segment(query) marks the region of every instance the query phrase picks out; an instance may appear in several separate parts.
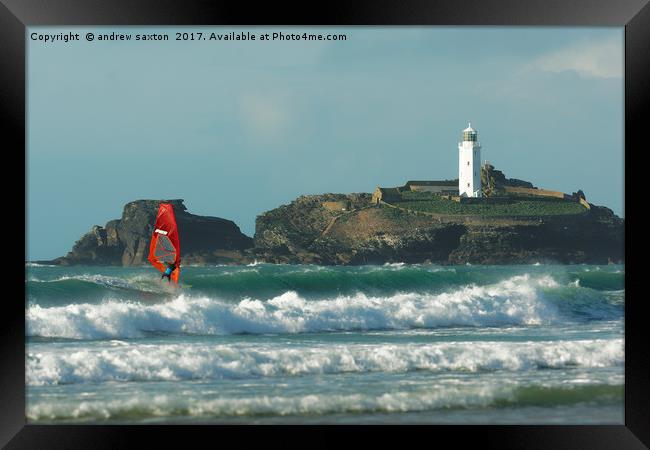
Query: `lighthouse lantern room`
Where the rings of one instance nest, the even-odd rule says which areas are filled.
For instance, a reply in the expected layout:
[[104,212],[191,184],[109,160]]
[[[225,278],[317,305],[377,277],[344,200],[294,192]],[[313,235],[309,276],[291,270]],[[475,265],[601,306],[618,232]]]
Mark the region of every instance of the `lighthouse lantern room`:
[[462,197],[481,197],[481,183],[480,168],[481,160],[480,155],[481,147],[477,137],[477,131],[472,128],[470,123],[468,127],[463,130],[463,141],[458,143],[459,153],[459,195]]

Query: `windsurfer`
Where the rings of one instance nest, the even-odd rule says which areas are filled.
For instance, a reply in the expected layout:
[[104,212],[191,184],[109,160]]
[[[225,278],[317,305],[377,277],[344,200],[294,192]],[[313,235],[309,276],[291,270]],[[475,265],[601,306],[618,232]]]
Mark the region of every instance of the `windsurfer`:
[[161,280],[167,277],[168,281],[177,284],[179,279],[181,262],[180,257],[180,244],[179,235],[172,204],[162,202],[159,206],[158,212],[154,226],[149,248],[148,261],[158,270],[162,273]]

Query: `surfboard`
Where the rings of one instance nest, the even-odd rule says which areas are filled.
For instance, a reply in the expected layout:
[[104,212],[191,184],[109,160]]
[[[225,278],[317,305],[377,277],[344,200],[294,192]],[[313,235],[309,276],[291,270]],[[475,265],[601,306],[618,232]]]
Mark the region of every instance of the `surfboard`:
[[153,266],[162,273],[164,273],[169,263],[174,263],[176,267],[171,274],[171,279],[178,287],[178,280],[180,273],[180,243],[179,232],[174,212],[173,205],[168,203],[161,203],[158,210],[151,238],[148,259]]

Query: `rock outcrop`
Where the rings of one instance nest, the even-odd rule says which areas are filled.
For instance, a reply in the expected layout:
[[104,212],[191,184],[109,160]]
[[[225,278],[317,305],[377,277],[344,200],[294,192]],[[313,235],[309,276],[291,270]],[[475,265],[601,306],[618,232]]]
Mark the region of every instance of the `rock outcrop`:
[[493,165],[485,163],[481,168],[481,176],[482,192],[484,196],[489,197],[502,194],[505,187],[512,187],[535,188],[532,183],[522,180],[514,178],[506,178],[505,174],[501,171],[496,169]]
[[125,205],[121,219],[111,220],[103,227],[96,225],[76,242],[71,251],[65,256],[49,262],[62,265],[84,264],[132,266],[146,263],[153,226],[160,201],[173,204],[177,222],[180,230],[180,242],[183,264],[221,263],[246,263],[252,261],[248,251],[253,245],[253,240],[242,233],[237,225],[232,221],[215,217],[193,215],[187,212],[182,199],[173,200],[140,200],[131,202]]

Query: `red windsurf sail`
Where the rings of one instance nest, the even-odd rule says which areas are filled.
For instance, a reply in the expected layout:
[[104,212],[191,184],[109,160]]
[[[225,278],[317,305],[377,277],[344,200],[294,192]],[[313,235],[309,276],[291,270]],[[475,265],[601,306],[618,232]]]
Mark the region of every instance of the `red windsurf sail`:
[[180,270],[179,266],[180,260],[180,247],[178,229],[172,204],[164,203],[160,203],[150,244],[150,248],[148,258],[152,265],[161,272],[165,272],[168,263],[174,263],[176,268],[171,275],[171,280],[178,283],[178,279]]

